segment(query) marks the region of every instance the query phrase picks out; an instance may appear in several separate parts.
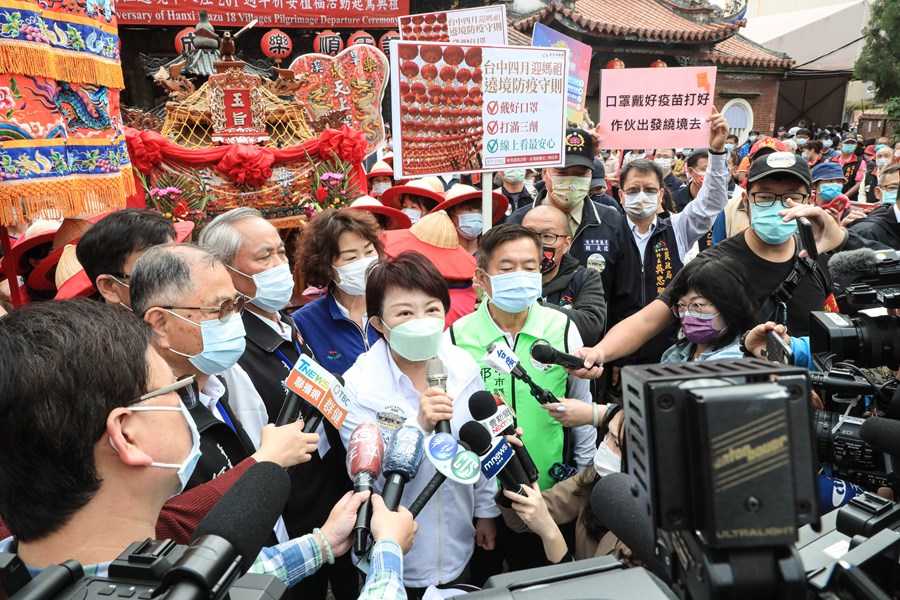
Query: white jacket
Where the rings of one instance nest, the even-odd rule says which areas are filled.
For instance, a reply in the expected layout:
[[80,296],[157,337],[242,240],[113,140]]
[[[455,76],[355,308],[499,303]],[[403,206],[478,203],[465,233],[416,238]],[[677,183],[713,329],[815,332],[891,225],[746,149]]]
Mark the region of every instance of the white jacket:
[[[473,554],[475,537],[473,518],[492,518],[500,515],[493,498],[497,490],[496,479],[486,480],[482,475],[474,486],[465,486],[447,479],[417,517],[419,527],[412,550],[404,559],[404,585],[408,587],[425,587],[451,581],[459,577]],[[408,377],[399,370],[384,339],[379,339],[344,375],[346,388],[352,399],[348,415],[340,430],[343,443],[347,446],[353,430],[361,423],[374,423],[379,427],[386,440],[392,431],[403,424],[416,426],[420,395]],[[457,439],[461,426],[472,419],[467,404],[472,393],[484,389],[479,367],[468,353],[445,340],[438,355],[448,370],[447,392],[453,399],[452,433]],[[423,461],[415,478],[408,483],[401,498],[401,505],[408,507],[437,471],[426,457]],[[375,485],[379,493],[384,482],[383,476]]]

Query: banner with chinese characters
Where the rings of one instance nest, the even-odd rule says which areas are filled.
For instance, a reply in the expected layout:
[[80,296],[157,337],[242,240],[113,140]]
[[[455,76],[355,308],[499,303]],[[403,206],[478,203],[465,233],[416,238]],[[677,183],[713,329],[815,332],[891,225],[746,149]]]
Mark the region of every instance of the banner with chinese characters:
[[295,91],[295,97],[306,110],[312,120],[318,120],[331,113],[343,113],[342,123],[365,134],[368,154],[374,152],[384,140],[385,134],[381,109],[384,93],[387,85],[388,67],[387,57],[376,46],[354,45],[344,50],[334,57],[321,54],[309,54],[298,57],[289,67],[305,82]]
[[212,125],[212,142],[227,144],[254,144],[267,142],[269,138],[266,129],[266,110],[259,76],[245,73],[235,68],[223,73],[214,74],[209,77],[210,93],[209,103]]
[[568,49],[554,48],[506,47],[396,41],[390,44],[393,133],[395,177],[404,179],[415,176],[496,171],[515,165],[535,168],[557,166],[564,162],[565,106]]
[[569,61],[567,91],[567,120],[577,123],[582,122],[585,105],[586,88],[589,75],[592,48],[586,44],[567,36],[540,23],[535,23],[532,40],[532,46],[565,48],[569,49]]
[[323,415],[335,428],[339,429],[346,418],[350,403],[350,397],[334,376],[311,358],[302,353],[284,383],[287,388],[317,408]]
[[387,29],[396,27],[398,17],[409,14],[410,0],[116,0],[115,9],[119,24],[194,25],[198,22],[198,10],[208,10],[209,20],[215,27],[240,27],[255,19],[259,20],[258,27],[279,27],[321,29],[330,28],[354,28]]
[[685,67],[681,68],[647,68],[605,69],[601,71],[600,88],[600,108],[598,123],[604,149],[643,148],[652,140],[652,147],[704,147],[708,144],[710,124],[707,120],[712,110],[715,93],[716,67]]
[[401,40],[429,42],[445,42],[457,44],[490,45],[508,45],[508,34],[506,16],[506,8],[504,4],[490,6],[412,15],[398,18]]

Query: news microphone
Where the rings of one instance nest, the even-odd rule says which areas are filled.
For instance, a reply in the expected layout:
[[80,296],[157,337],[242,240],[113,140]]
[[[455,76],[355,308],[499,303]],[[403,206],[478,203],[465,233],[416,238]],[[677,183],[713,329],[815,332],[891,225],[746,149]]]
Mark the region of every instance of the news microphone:
[[831,511],[847,504],[855,497],[864,493],[864,489],[857,485],[841,479],[831,477],[823,474],[818,474],[819,500],[819,504],[823,514]]
[[870,417],[865,419],[859,430],[859,435],[861,439],[879,451],[895,457],[900,457],[900,421],[888,418],[880,417]]
[[[426,378],[428,387],[434,387],[446,392],[446,383],[448,375],[446,367],[442,360],[438,356],[426,361]],[[451,427],[448,420],[437,421],[434,428],[435,433],[451,433]]]
[[869,248],[862,248],[854,250],[845,251],[834,254],[828,261],[828,269],[833,278],[853,278],[855,279],[876,277],[878,274],[877,266],[879,261],[875,251]]
[[240,572],[245,573],[255,560],[272,535],[272,531],[283,511],[291,490],[290,478],[280,466],[271,462],[261,462],[250,467],[210,510],[193,532],[192,541],[207,535],[218,536],[229,542],[241,557]]
[[651,522],[647,515],[641,511],[638,499],[632,490],[635,484],[630,475],[626,473],[612,473],[600,478],[593,488],[591,495],[591,510],[600,523],[620,539],[646,567],[664,579],[668,579],[667,571],[660,560],[656,557],[654,530]]
[[547,343],[537,343],[532,346],[531,355],[533,359],[543,364],[549,365],[553,364],[572,369],[579,369],[584,368],[585,363],[584,359],[579,358],[573,355],[561,352]]
[[[347,453],[347,464],[350,475],[353,479],[354,492],[374,492],[374,485],[380,473],[384,450],[383,438],[378,427],[370,423],[359,424],[352,434],[349,441]],[[367,549],[372,513],[371,496],[359,508],[353,534],[354,552],[358,555],[364,554]]]
[[[515,421],[511,410],[503,403],[498,404],[493,395],[486,391],[480,390],[471,395],[468,406],[472,417],[486,427],[491,436],[510,435],[518,436],[515,430]],[[513,446],[514,451],[529,481],[533,483],[539,479],[540,473],[525,446]]]
[[488,348],[483,361],[487,366],[503,374],[510,374],[528,385],[532,396],[541,404],[555,403],[559,401],[553,393],[537,385],[528,374],[521,365],[519,359],[506,343],[500,342],[493,342]]
[[460,440],[468,445],[474,453],[481,457],[481,472],[488,479],[495,476],[499,479],[504,488],[524,496],[523,486],[530,486],[530,482],[519,461],[514,459],[514,453],[509,443],[504,438],[492,438],[483,425],[474,421],[469,421],[463,425],[460,431]]
[[424,433],[419,429],[407,424],[396,429],[392,434],[388,449],[384,461],[383,473],[386,479],[382,494],[383,499],[387,508],[392,511],[396,511],[406,484],[415,476],[424,457]]

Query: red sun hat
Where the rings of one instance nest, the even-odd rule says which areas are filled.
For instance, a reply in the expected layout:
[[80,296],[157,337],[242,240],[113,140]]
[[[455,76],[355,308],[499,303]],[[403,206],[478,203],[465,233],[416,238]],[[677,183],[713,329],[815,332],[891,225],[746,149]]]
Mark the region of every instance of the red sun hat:
[[387,206],[400,210],[402,208],[401,203],[402,194],[409,194],[419,196],[426,199],[426,209],[429,213],[445,200],[445,196],[443,192],[436,189],[437,185],[428,179],[434,179],[439,183],[438,178],[424,178],[412,181],[402,185],[395,185],[385,191],[381,198],[382,203]]
[[[467,201],[475,199],[481,200],[482,196],[482,191],[465,184],[456,184],[451,189],[446,192],[446,200],[433,209],[435,211],[444,211],[448,212],[451,207],[456,206]],[[492,223],[495,224],[505,216],[509,203],[508,199],[502,193],[492,192]]]
[[459,245],[459,236],[453,223],[445,211],[434,211],[423,217],[408,229],[384,232],[385,252],[392,259],[405,251],[412,250],[422,253],[435,265],[442,277],[448,280],[471,280],[474,276],[477,261],[471,254]]
[[351,203],[350,207],[354,209],[370,212],[376,214],[382,215],[388,218],[388,230],[409,229],[412,224],[410,217],[401,211],[394,208],[385,206],[377,200],[367,195],[358,198]]
[[367,180],[376,177],[389,177],[393,182],[394,174],[392,167],[385,161],[376,161],[371,168],[367,174],[366,173]]

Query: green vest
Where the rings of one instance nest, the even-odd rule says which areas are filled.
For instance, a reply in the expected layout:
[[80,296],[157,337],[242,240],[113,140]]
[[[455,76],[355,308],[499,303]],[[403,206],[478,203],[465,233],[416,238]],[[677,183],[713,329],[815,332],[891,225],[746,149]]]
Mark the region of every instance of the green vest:
[[[503,393],[516,415],[517,425],[524,429],[523,441],[540,472],[539,487],[546,490],[555,483],[549,473],[550,467],[557,462],[564,462],[564,431],[562,425],[548,414],[531,394],[529,386],[507,374],[502,374],[484,365],[482,361],[489,346],[496,341],[506,343],[506,338],[491,318],[485,300],[476,311],[457,320],[449,330],[454,344],[466,350],[482,367],[481,372],[486,390],[495,394]],[[567,338],[570,319],[562,312],[535,304],[530,309],[524,326],[517,336],[512,350],[520,360],[521,365],[537,385],[552,392],[558,398],[566,397],[568,374],[562,367],[555,365],[545,370],[539,369],[531,360],[531,348],[537,341],[543,341],[562,351],[568,351]]]

